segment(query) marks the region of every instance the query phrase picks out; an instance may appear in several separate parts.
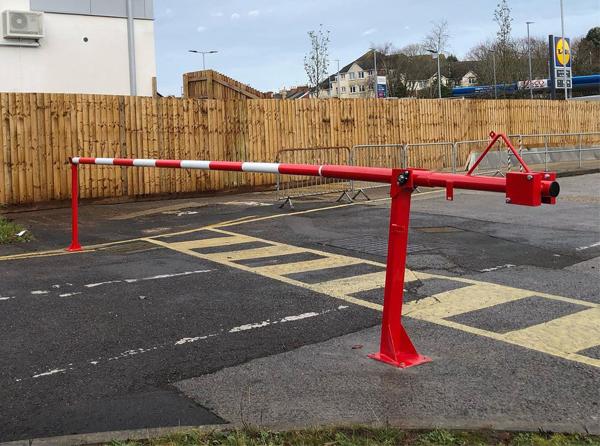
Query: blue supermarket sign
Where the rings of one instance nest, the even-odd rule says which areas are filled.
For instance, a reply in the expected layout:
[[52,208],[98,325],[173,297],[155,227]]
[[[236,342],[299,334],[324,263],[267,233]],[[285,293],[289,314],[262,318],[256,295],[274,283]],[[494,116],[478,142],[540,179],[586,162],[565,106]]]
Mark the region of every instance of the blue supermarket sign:
[[385,98],[388,96],[387,85],[387,81],[386,76],[378,76],[377,79],[377,98]]

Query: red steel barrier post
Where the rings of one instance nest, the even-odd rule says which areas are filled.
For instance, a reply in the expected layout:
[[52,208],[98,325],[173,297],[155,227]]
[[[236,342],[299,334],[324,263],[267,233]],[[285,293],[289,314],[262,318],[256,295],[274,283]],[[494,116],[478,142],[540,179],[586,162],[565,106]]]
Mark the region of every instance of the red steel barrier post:
[[392,173],[391,194],[391,210],[388,245],[388,250],[381,337],[379,352],[368,356],[374,359],[398,367],[405,368],[429,362],[430,358],[419,355],[401,323],[408,238],[411,198],[414,187],[413,177],[410,170],[394,169]]
[[82,248],[79,242],[78,225],[78,203],[79,193],[78,170],[79,165],[71,162],[71,179],[72,189],[71,193],[72,221],[72,237],[71,244],[67,251],[74,252],[81,251]]

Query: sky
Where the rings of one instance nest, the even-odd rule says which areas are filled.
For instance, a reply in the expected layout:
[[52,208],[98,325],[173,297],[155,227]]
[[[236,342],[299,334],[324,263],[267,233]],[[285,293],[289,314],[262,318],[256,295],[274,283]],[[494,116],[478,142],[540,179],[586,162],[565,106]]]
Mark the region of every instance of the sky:
[[[310,47],[307,32],[319,28],[320,24],[330,31],[329,60],[339,59],[342,66],[361,56],[374,44],[389,42],[399,48],[411,43],[420,43],[430,29],[433,21],[447,20],[451,37],[449,51],[461,58],[465,57],[471,47],[484,40],[494,38],[497,28],[492,16],[498,0],[375,0],[155,0],[155,32],[157,56],[158,87],[162,95],[181,95],[183,73],[202,69],[202,55],[187,52],[191,49],[206,51],[215,49],[219,53],[206,56],[206,66],[263,91],[278,91],[283,87],[307,84],[303,60]],[[561,35],[560,0],[509,0],[513,18],[512,37],[526,36],[526,21],[534,21],[531,30],[532,35],[545,38],[550,34]],[[600,25],[600,0],[564,0],[565,16],[565,36],[570,37],[584,36],[591,27]],[[337,71],[337,62],[331,62],[330,73]]]

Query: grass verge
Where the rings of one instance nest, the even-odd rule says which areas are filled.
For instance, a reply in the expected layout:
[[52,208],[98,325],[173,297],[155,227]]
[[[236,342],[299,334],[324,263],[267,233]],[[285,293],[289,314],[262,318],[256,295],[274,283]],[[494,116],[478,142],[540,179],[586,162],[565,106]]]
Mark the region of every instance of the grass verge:
[[149,440],[110,443],[109,446],[278,446],[298,445],[311,446],[323,445],[332,446],[478,446],[600,446],[600,437],[590,436],[544,433],[520,433],[489,431],[451,431],[445,430],[413,431],[390,428],[372,428],[356,427],[357,428],[321,429],[283,432],[266,431],[249,429],[234,431],[222,431],[208,432],[192,431]]
[[25,242],[31,240],[31,235],[28,231],[19,237],[18,234],[22,232],[24,229],[23,227],[4,218],[0,216],[0,245],[18,242]]

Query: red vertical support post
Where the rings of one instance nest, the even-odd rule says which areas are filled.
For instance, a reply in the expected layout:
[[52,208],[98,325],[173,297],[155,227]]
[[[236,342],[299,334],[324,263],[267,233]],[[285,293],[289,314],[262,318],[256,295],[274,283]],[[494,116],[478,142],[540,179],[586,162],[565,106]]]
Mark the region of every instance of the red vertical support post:
[[368,356],[374,359],[397,367],[405,368],[431,361],[427,357],[420,355],[416,350],[404,328],[401,322],[408,237],[411,197],[414,188],[411,170],[394,169],[392,174],[391,193],[391,211],[388,246],[388,251],[382,326],[380,345],[380,352]]
[[79,193],[78,170],[78,165],[71,162],[71,175],[72,183],[71,198],[72,204],[71,202],[72,211],[71,209],[72,225],[72,237],[71,244],[67,251],[73,252],[77,252],[83,250],[79,242],[78,223],[78,207]]

